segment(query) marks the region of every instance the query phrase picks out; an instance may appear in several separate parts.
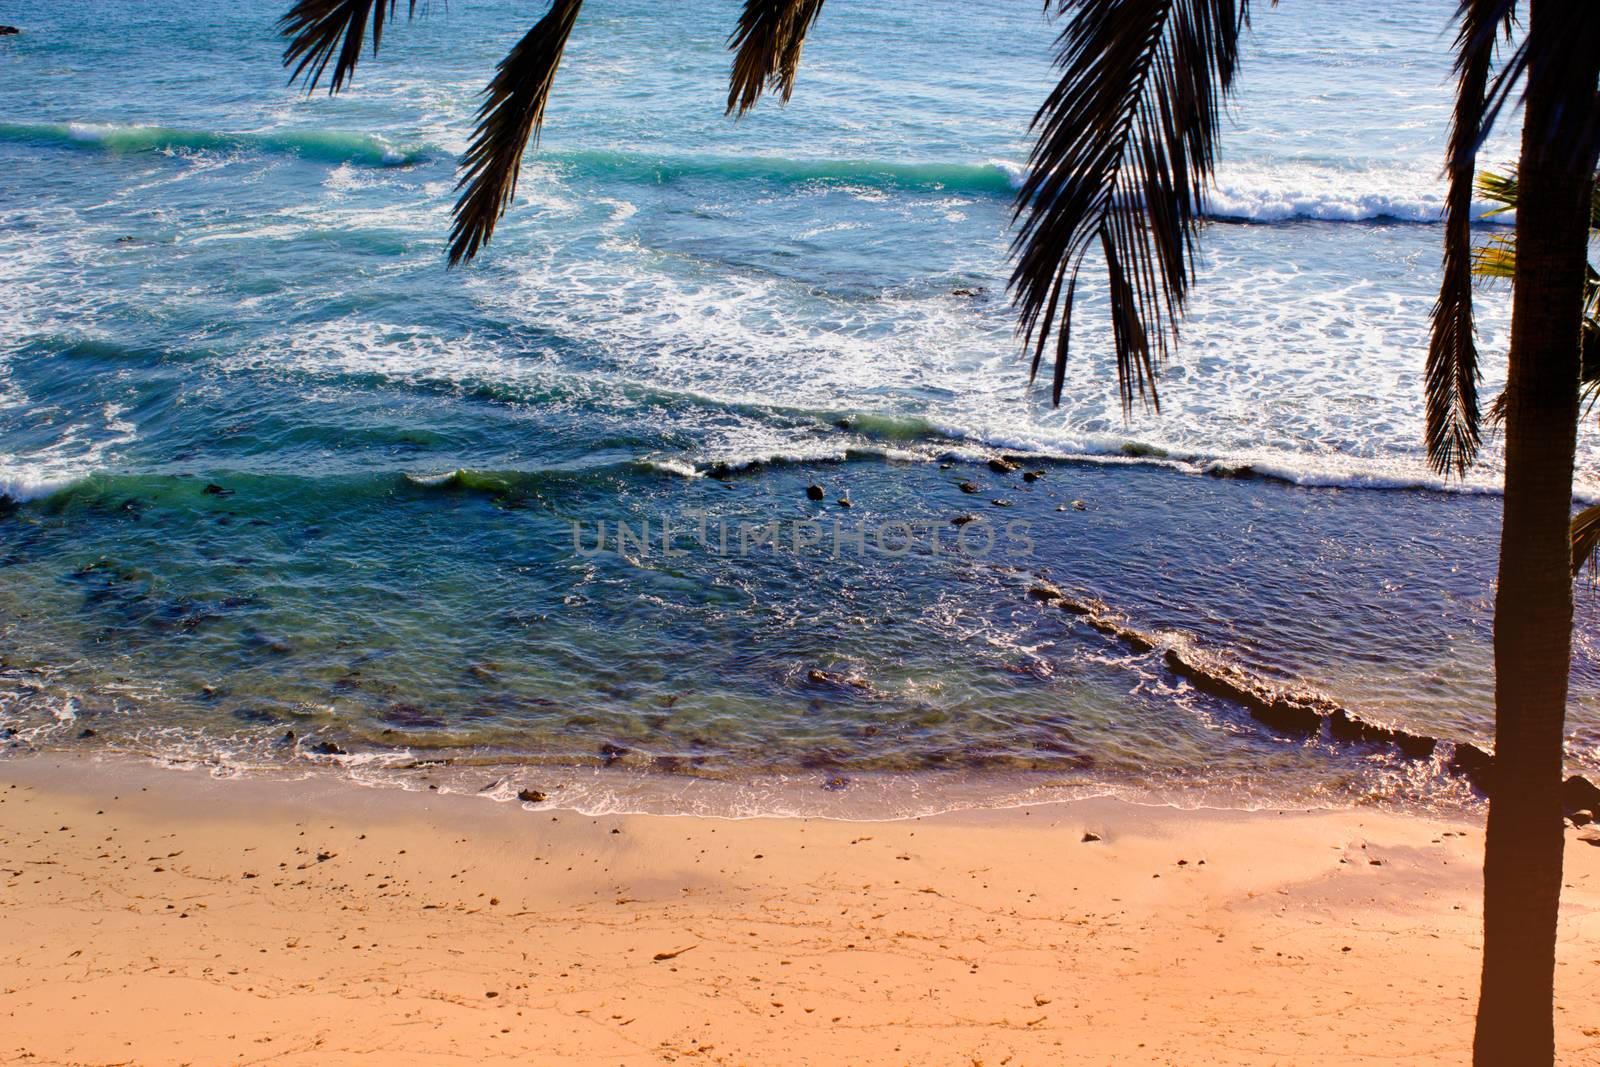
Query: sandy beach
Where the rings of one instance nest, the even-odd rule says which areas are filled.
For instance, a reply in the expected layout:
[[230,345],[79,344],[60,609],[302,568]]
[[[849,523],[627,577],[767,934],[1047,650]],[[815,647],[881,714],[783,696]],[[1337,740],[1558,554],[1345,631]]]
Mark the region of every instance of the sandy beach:
[[[646,1063],[1024,1065],[1066,1063],[1460,1063],[1468,1059],[1478,960],[1480,824],[1372,811],[1191,813],[1106,800],[888,822],[638,816],[598,818],[465,797],[358,787],[339,780],[225,780],[131,763],[37,755],[0,763],[1,920],[9,936],[0,966],[0,1061],[31,1064]],[[1591,1013],[1600,979],[1600,851],[1569,834],[1556,1012],[1562,1062],[1600,1063],[1600,1022]]]

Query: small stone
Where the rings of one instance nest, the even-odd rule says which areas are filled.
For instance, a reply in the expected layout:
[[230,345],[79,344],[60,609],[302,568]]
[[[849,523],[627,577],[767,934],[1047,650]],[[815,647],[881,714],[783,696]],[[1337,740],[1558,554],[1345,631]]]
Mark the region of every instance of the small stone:
[[989,469],[996,473],[1004,474],[1013,472],[1019,469],[1018,464],[1003,457],[998,457],[989,460],[988,465]]
[[1033,483],[1046,474],[1041,470],[1024,472],[1023,477],[1024,481],[1028,483]]
[[79,739],[93,738],[97,732],[92,728],[83,728],[77,735]]
[[517,793],[517,797],[519,801],[530,803],[539,803],[547,800],[547,794],[539,790],[524,788]]
[[1600,847],[1600,828],[1593,826],[1589,826],[1578,831],[1576,835],[1576,839],[1590,845]]
[[839,506],[847,509],[853,507],[852,503],[848,497],[841,497],[836,502]]
[[1010,500],[996,498],[991,500],[992,506],[1004,508],[1014,506]]
[[208,483],[203,490],[206,495],[223,496],[228,496],[233,495],[233,490],[227,489],[215,483]]
[[21,32],[18,27],[10,25],[0,25],[0,36],[6,36],[17,35]]
[[618,762],[629,753],[630,749],[608,742],[601,746],[599,752],[607,766]]
[[1072,509],[1079,511],[1086,511],[1088,506],[1083,500],[1075,500],[1071,502]]
[[1586,809],[1580,809],[1572,813],[1571,820],[1574,826],[1584,826],[1595,822],[1595,815],[1593,811]]
[[980,491],[980,487],[974,483],[968,481],[964,481],[958,484],[958,487],[962,492],[972,494]]
[[976,520],[977,516],[970,514],[962,514],[954,517],[950,520],[951,524],[960,527],[972,522]]
[[342,755],[347,754],[346,750],[336,743],[336,742],[325,740],[314,744],[310,749],[313,754],[330,755]]
[[1091,831],[1085,831],[1080,842],[1085,843],[1098,842],[1102,840],[1100,835]]
[[844,776],[836,775],[831,777],[824,783],[822,788],[831,791],[841,791],[846,789],[848,785],[848,780]]
[[812,484],[807,487],[806,493],[809,499],[813,501],[821,501],[825,495],[825,489],[820,485],[816,484]]

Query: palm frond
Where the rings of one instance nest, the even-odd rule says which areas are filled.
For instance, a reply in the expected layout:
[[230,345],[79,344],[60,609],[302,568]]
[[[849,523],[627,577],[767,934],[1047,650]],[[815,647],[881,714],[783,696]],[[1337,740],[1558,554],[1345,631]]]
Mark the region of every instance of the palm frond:
[[1512,166],[1503,171],[1486,171],[1476,176],[1475,183],[1477,195],[1481,199],[1497,206],[1483,213],[1482,217],[1487,218],[1517,210],[1520,186],[1516,167]]
[[792,95],[805,36],[819,15],[823,0],[747,0],[735,30],[728,40],[728,47],[735,51],[726,111],[743,115],[754,107],[765,89],[780,94],[782,103],[787,103]]
[[[283,56],[283,66],[292,68],[290,82],[303,80],[307,92],[313,92],[322,78],[330,61],[335,63],[329,85],[329,94],[338,93],[351,78],[359,60],[367,26],[371,23],[372,53],[378,53],[386,18],[394,19],[399,0],[298,0],[278,22],[279,34],[290,39]],[[408,0],[408,17],[415,17],[418,0]]]
[[1570,534],[1572,550],[1572,573],[1576,577],[1587,564],[1593,573],[1600,574],[1600,505],[1591,505],[1573,517],[1570,526]]
[[1012,245],[1016,261],[1010,284],[1026,343],[1034,346],[1034,374],[1060,312],[1052,400],[1059,405],[1069,347],[1068,330],[1078,274],[1088,250],[1098,245],[1107,271],[1120,394],[1126,411],[1137,395],[1159,410],[1155,376],[1176,330],[1191,280],[1204,192],[1213,174],[1219,127],[1238,64],[1238,39],[1248,23],[1248,0],[1055,0],[1057,15],[1068,17],[1057,43],[1056,65],[1064,74],[1033,119],[1038,138],[1014,213],[1024,220]]
[[536,144],[553,80],[583,0],[553,0],[550,9],[500,62],[479,110],[474,138],[461,161],[457,189],[462,191],[455,207],[450,240],[449,261],[452,266],[471,260],[490,239],[498,221],[513,200],[523,155],[531,139]]
[[[1583,322],[1580,337],[1580,408],[1587,418],[1600,398],[1600,272],[1585,265]],[[1516,263],[1516,236],[1514,232],[1490,236],[1473,249],[1473,274],[1481,282],[1510,282],[1514,280]],[[1485,172],[1477,178],[1478,196],[1500,206],[1486,213],[1484,217],[1517,209],[1519,189],[1515,168],[1503,172]],[[1589,227],[1591,240],[1600,240],[1600,172],[1594,176]],[[1484,420],[1492,425],[1502,422],[1505,414],[1505,401],[1503,393],[1490,404]]]
[[1482,440],[1477,385],[1480,378],[1473,309],[1474,252],[1471,238],[1472,206],[1477,152],[1493,120],[1495,104],[1489,97],[1489,78],[1499,38],[1516,8],[1506,0],[1462,0],[1458,12],[1456,72],[1458,87],[1446,168],[1450,182],[1446,201],[1444,254],[1440,293],[1433,310],[1431,336],[1425,374],[1426,414],[1426,445],[1430,464],[1437,473],[1463,475],[1475,459]]

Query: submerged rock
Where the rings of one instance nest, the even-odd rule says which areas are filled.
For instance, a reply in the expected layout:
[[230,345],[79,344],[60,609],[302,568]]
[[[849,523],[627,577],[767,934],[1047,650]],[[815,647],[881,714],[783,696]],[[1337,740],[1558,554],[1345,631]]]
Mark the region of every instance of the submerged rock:
[[207,495],[222,496],[229,496],[233,495],[233,491],[215,483],[209,483],[203,488],[203,493]]
[[1485,793],[1490,792],[1490,787],[1494,760],[1492,755],[1476,745],[1466,742],[1459,742],[1454,745],[1453,752],[1446,766],[1451,773],[1464,777],[1474,786]]
[[1570,812],[1587,810],[1591,812],[1600,811],[1600,789],[1583,776],[1573,775],[1566,779],[1561,788],[1561,796],[1564,809]]
[[808,671],[807,680],[814,684],[841,686],[846,686],[865,691],[871,688],[870,682],[859,677],[847,676],[835,672],[813,668]]
[[1010,460],[1003,457],[997,457],[989,460],[987,465],[991,471],[1002,474],[1011,473],[1021,468],[1020,465]]
[[311,746],[308,751],[314,754],[323,755],[346,755],[348,751],[335,742],[324,740]]
[[1329,717],[1330,732],[1335,739],[1394,744],[1408,757],[1416,759],[1432,756],[1437,739],[1366,721],[1343,708],[1337,708]]
[[6,36],[19,35],[21,31],[18,27],[10,25],[0,25],[0,36]]
[[824,499],[825,491],[821,485],[816,484],[812,484],[807,487],[806,493],[808,498],[813,501],[820,501]]
[[960,527],[977,520],[977,516],[970,514],[962,514],[954,517],[950,520],[951,524]]
[[973,494],[980,491],[980,487],[971,481],[964,481],[958,484],[958,488],[964,493]]
[[1046,472],[1042,470],[1028,471],[1023,473],[1023,480],[1028,483],[1032,483],[1043,477]]
[[538,803],[547,800],[547,794],[538,790],[525,788],[520,790],[517,795],[519,801],[530,803]]
[[605,765],[610,766],[620,761],[631,751],[627,748],[607,741],[600,747],[599,752],[604,761]]

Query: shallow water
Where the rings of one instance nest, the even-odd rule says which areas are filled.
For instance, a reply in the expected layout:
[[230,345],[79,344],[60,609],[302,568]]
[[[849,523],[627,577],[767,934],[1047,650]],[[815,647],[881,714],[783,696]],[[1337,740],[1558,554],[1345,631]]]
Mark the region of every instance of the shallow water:
[[[1488,616],[1499,510],[1497,446],[1465,485],[1442,485],[1422,462],[1420,372],[1438,259],[1439,160],[1449,107],[1446,3],[1346,4],[1300,5],[1259,12],[1190,320],[1162,384],[1163,412],[1120,413],[1092,285],[1062,408],[1026,388],[1004,293],[1010,193],[1027,159],[1026,121],[1048,82],[1051,31],[1034,4],[937,1],[830,8],[815,30],[794,102],[731,123],[720,115],[733,6],[590,0],[515,207],[480,263],[452,273],[442,267],[454,169],[478,88],[528,16],[525,4],[460,2],[392,32],[346,96],[305,96],[283,86],[269,4],[145,3],[113,23],[78,5],[14,4],[23,35],[0,44],[0,492],[0,717],[19,743],[125,749],[251,766],[295,761],[330,739],[366,768],[418,759],[541,766],[549,776],[628,768],[851,789],[931,770],[977,795],[984,781],[1260,802],[1406,796],[1455,803],[1461,784],[1377,749],[1294,741],[1025,594],[1037,579],[1105,601],[1134,624],[1418,731],[1482,741],[1492,714]],[[1591,606],[1580,607],[1569,761],[1600,762],[1600,689]],[[1484,294],[1485,350],[1504,346],[1505,297]],[[1002,450],[1045,474],[1032,484],[983,466]],[[1579,483],[1596,492],[1600,463],[1584,441]],[[1491,354],[1486,393],[1505,372]]]

